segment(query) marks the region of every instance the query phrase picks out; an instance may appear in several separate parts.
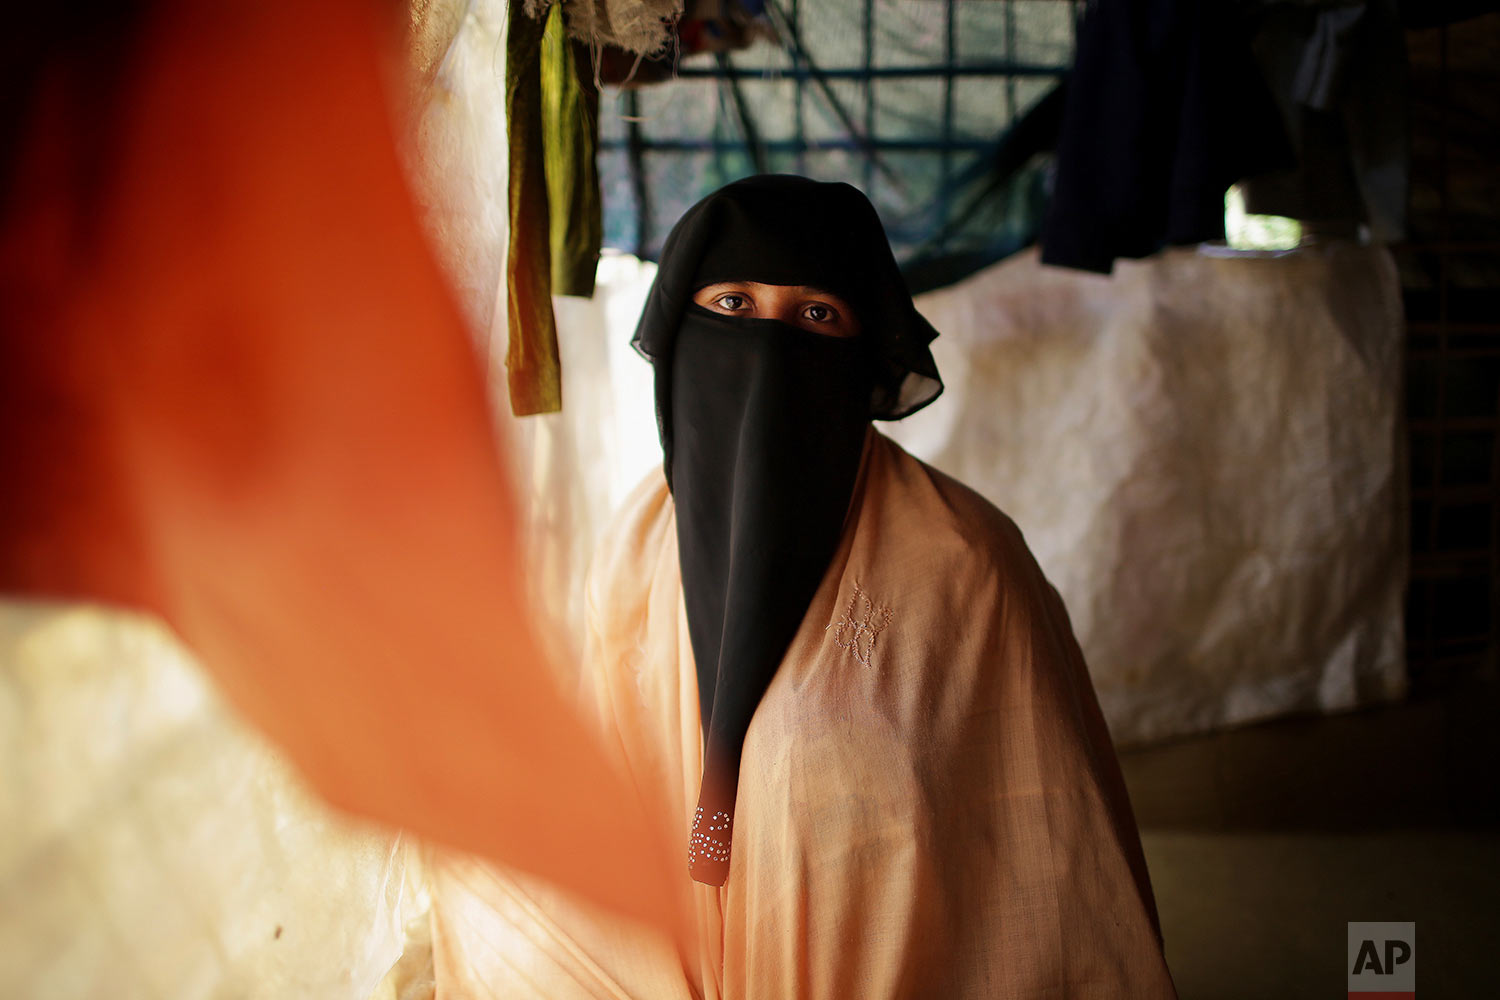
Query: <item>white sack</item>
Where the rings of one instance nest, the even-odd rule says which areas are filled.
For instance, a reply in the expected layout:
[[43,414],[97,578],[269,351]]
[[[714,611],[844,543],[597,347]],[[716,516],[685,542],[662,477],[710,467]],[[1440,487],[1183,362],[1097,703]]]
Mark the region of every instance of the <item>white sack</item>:
[[1045,266],[1029,251],[918,302],[942,335],[933,348],[948,388],[943,399],[891,430],[913,452],[978,489],[1016,520],[1041,564],[1066,599],[1115,740],[1128,745],[1298,711],[1334,711],[1402,696],[1405,686],[1402,594],[1406,572],[1405,479],[1398,424],[1401,310],[1395,265],[1385,250],[1338,244],[1281,255],[1218,254],[1177,249],[1143,261],[1120,261],[1112,278]]

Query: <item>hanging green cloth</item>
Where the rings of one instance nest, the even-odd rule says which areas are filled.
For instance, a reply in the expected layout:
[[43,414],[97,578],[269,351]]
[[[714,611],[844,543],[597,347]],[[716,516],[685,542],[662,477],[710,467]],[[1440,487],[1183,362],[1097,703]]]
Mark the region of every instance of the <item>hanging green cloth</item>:
[[510,3],[507,35],[506,104],[509,157],[509,242],[507,259],[508,383],[512,410],[517,416],[561,410],[560,366],[551,294],[592,295],[602,232],[600,189],[595,165],[598,95],[575,46],[567,40],[561,5],[554,2],[541,19],[528,16],[519,0]]
[[550,235],[553,293],[592,298],[603,235],[601,190],[596,164],[599,93],[590,72],[586,48],[568,38],[561,11],[562,3],[556,3],[549,13],[541,60],[545,166],[550,209]]

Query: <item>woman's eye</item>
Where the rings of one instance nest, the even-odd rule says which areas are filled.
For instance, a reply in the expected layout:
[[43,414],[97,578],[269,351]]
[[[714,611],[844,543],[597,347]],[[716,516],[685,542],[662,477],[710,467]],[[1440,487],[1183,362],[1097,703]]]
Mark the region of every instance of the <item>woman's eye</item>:
[[745,297],[737,294],[725,294],[717,298],[713,303],[728,311],[741,311],[745,306]]
[[824,323],[833,321],[836,317],[836,313],[830,307],[820,304],[814,304],[807,307],[804,311],[803,315],[808,319],[817,323]]

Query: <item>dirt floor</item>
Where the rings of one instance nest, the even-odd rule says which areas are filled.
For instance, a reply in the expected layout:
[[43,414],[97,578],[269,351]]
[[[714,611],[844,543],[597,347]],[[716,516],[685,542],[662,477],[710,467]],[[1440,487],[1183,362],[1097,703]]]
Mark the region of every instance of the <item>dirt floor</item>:
[[1348,921],[1416,921],[1417,995],[1423,999],[1500,997],[1500,976],[1494,958],[1500,927],[1500,688],[1493,677],[1471,677],[1444,690],[1393,706],[1331,716],[1286,719],[1123,753],[1121,757],[1142,835],[1163,926],[1167,955],[1182,1000],[1294,1000],[1345,996]]

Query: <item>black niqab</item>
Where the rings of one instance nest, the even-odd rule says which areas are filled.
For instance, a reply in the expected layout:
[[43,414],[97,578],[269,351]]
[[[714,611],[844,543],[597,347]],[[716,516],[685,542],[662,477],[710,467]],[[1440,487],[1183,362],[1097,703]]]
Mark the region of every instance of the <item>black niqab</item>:
[[[730,184],[691,209],[671,232],[634,342],[656,367],[656,394],[666,473],[674,498],[684,599],[695,662],[705,742],[704,776],[690,845],[689,870],[697,881],[721,886],[727,877],[740,753],[751,718],[805,614],[842,534],[871,417],[899,418],[930,402],[942,388],[927,346],[936,333],[915,310],[873,208],[854,187],[771,175]],[[694,291],[727,279],[810,286],[835,293],[856,309],[859,336],[841,339],[774,320],[725,316],[691,303]]]

